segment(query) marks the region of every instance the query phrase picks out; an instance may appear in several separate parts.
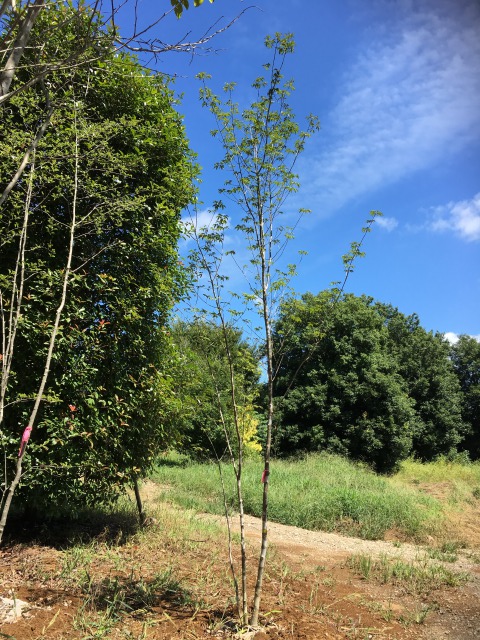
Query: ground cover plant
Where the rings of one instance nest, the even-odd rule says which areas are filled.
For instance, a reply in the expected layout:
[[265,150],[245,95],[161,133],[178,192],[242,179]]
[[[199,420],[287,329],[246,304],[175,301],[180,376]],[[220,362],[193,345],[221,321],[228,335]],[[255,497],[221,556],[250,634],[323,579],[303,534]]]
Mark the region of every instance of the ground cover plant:
[[427,559],[406,562],[400,559],[393,559],[381,556],[377,560],[368,555],[359,554],[352,556],[347,563],[365,579],[374,579],[384,584],[390,583],[399,585],[409,593],[416,595],[425,595],[444,586],[458,586],[464,584],[468,578],[465,573],[454,572],[438,563],[429,563]]
[[480,503],[480,463],[465,462],[461,457],[451,461],[442,457],[433,462],[424,464],[413,460],[407,460],[402,463],[398,473],[392,478],[392,482],[400,486],[407,486],[415,488],[422,493],[441,501],[443,510],[447,519],[437,544],[437,552],[453,555],[465,544],[474,546],[480,544],[480,534],[478,526],[478,510]]
[[[434,498],[415,488],[375,474],[365,466],[355,464],[341,457],[328,454],[319,454],[295,460],[276,460],[272,468],[272,478],[270,516],[273,521],[315,530],[336,531],[369,539],[382,539],[387,531],[394,530],[404,539],[424,539],[442,525],[443,516],[441,504]],[[218,466],[213,464],[199,464],[188,459],[174,456],[161,459],[151,478],[165,486],[164,496],[182,506],[219,514],[223,513],[223,500],[218,480]],[[257,516],[261,514],[261,504],[258,489],[262,473],[261,461],[249,460],[245,463],[243,482],[245,512]],[[226,464],[223,471],[226,482],[228,504],[233,505],[233,479]]]

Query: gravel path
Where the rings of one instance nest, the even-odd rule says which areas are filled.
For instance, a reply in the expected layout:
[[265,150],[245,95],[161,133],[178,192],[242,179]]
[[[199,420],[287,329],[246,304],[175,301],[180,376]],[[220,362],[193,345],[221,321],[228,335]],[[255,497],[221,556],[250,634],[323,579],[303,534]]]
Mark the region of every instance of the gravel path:
[[[411,561],[424,561],[429,558],[428,551],[426,547],[403,543],[395,543],[377,540],[373,541],[339,535],[339,534],[307,530],[296,527],[270,522],[268,526],[269,542],[293,560],[301,561],[305,556],[319,563],[326,560],[338,559],[357,554],[380,556],[384,555]],[[454,571],[480,572],[480,566],[472,563],[460,550],[456,562],[440,563]],[[246,514],[245,519],[245,531],[248,538],[253,541],[261,541],[261,519]],[[221,523],[226,521],[223,517],[206,514],[201,516]],[[235,531],[239,531],[238,517],[232,519],[232,526]],[[436,558],[432,562],[439,563]]]

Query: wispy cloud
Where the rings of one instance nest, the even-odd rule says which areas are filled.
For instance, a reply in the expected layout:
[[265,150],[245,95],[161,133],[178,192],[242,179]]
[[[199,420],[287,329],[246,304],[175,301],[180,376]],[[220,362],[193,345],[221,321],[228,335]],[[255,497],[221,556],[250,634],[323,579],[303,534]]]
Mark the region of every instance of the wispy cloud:
[[352,199],[374,189],[393,183],[414,172],[434,165],[443,157],[461,149],[480,135],[480,40],[479,36],[480,14],[476,1],[460,0],[445,10],[447,3],[422,2],[423,10],[409,8],[391,28],[380,30],[376,40],[359,55],[356,63],[343,80],[340,99],[327,119],[328,142],[326,148],[302,165],[303,192],[314,206],[330,213]]
[[181,223],[183,238],[181,245],[182,252],[191,247],[196,241],[196,235],[205,232],[209,233],[223,229],[223,249],[234,242],[234,235],[228,231],[231,230],[230,219],[223,220],[219,220],[217,212],[207,208],[196,212],[188,212],[182,216]]
[[436,207],[432,212],[432,218],[428,226],[431,230],[441,232],[450,231],[461,238],[470,241],[476,241],[480,240],[480,193],[478,193],[470,200],[465,200],[457,202],[451,202],[444,206]]
[[398,225],[399,224],[397,219],[393,217],[387,217],[383,216],[381,217],[377,217],[376,220],[376,224],[382,228],[389,232],[393,231]]
[[[212,269],[230,282],[226,286],[228,290],[237,288],[239,283],[243,284],[248,283],[245,264],[249,261],[250,255],[243,245],[240,236],[235,232],[230,218],[219,220],[218,215],[213,209],[206,208],[195,212],[187,212],[182,218],[182,222],[184,237],[180,247],[182,254],[187,255],[190,249],[198,247],[196,233],[200,235],[204,232],[210,232],[219,231],[219,237],[210,247],[213,251],[211,258],[216,254],[217,264],[211,263]],[[218,230],[214,227],[218,224]],[[203,244],[200,239],[199,245]]]
[[203,229],[208,230],[212,230],[218,220],[216,212],[209,209],[205,209],[192,213],[187,213],[182,218],[182,224],[186,232],[190,230],[195,230],[198,232]]

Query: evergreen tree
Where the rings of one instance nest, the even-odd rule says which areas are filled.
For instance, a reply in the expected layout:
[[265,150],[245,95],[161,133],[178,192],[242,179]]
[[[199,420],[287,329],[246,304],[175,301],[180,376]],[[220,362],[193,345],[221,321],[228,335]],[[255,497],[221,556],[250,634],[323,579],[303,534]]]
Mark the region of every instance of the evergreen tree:
[[440,455],[454,455],[464,435],[466,427],[462,419],[462,397],[460,387],[451,362],[449,345],[439,333],[427,332],[420,324],[419,318],[414,314],[406,316],[391,306],[378,303],[374,306],[383,318],[388,329],[390,340],[389,349],[398,362],[398,370],[406,384],[409,397],[413,400],[416,417],[413,436],[412,453],[420,459],[425,461],[432,460]]
[[277,360],[278,374],[275,391],[279,401],[279,424],[276,440],[277,451],[281,454],[326,449],[368,462],[380,471],[390,471],[405,457],[412,454],[424,460],[455,453],[465,433],[465,426],[461,414],[461,392],[449,355],[448,345],[440,335],[425,331],[415,315],[405,316],[392,306],[379,303],[366,296],[358,297],[348,294],[335,301],[327,291],[315,296],[307,293],[299,300],[291,300],[283,306],[281,316],[275,327],[275,342],[283,355]]
[[[45,391],[28,450],[22,494],[37,509],[53,511],[113,499],[121,486],[147,470],[158,450],[171,436],[175,403],[167,363],[171,353],[165,328],[170,309],[185,290],[185,277],[177,253],[180,211],[193,197],[192,177],[196,172],[171,91],[162,77],[147,74],[134,58],[114,51],[113,34],[100,30],[93,44],[76,63],[49,73],[48,82],[35,84],[31,90],[14,95],[1,112],[2,130],[10,133],[0,141],[0,175],[9,176],[47,112],[51,121],[21,179],[15,186],[0,211],[1,263],[0,283],[5,322],[18,301],[18,278],[22,276],[21,306],[10,375],[6,377],[1,443],[6,451],[8,476],[16,462],[19,440],[28,420],[45,364],[47,349],[65,278],[68,253],[72,250],[65,307],[62,314]],[[46,57],[61,50],[66,58],[94,21],[102,22],[98,14],[49,5],[40,13],[30,36],[30,53],[35,56],[41,43]],[[31,71],[28,50],[11,86],[25,86]],[[44,27],[59,24],[45,44],[42,40]],[[23,254],[18,250],[22,240],[27,244]]]
[[285,354],[278,364],[278,376],[275,390],[279,400],[279,423],[276,441],[277,453],[284,454],[325,449],[370,463],[379,471],[391,471],[399,461],[409,454],[412,442],[414,415],[413,406],[395,360],[388,348],[388,332],[379,315],[371,305],[371,299],[349,295],[334,303],[327,291],[317,296],[306,294],[299,300],[292,300],[285,304],[275,330],[275,340]]

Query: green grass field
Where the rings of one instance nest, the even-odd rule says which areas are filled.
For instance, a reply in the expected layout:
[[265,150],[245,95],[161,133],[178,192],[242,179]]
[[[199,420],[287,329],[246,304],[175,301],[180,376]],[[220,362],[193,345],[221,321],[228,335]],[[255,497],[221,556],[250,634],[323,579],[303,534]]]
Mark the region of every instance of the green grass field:
[[[319,454],[293,461],[273,460],[270,478],[270,501],[269,518],[274,521],[313,530],[335,531],[368,539],[381,539],[392,529],[399,538],[420,541],[441,528],[445,515],[445,504],[421,490],[418,484],[449,480],[458,500],[475,499],[480,487],[480,464],[461,465],[442,461],[428,464],[406,461],[397,475],[392,477],[379,476],[364,466],[352,463],[340,457],[327,454]],[[162,459],[151,478],[165,487],[162,498],[192,509],[220,514],[224,512],[218,465],[194,463],[176,455]],[[261,515],[261,485],[262,465],[260,461],[247,461],[242,478],[245,512],[257,516]],[[234,477],[231,467],[225,463],[222,468],[229,508],[234,511],[236,506]]]

